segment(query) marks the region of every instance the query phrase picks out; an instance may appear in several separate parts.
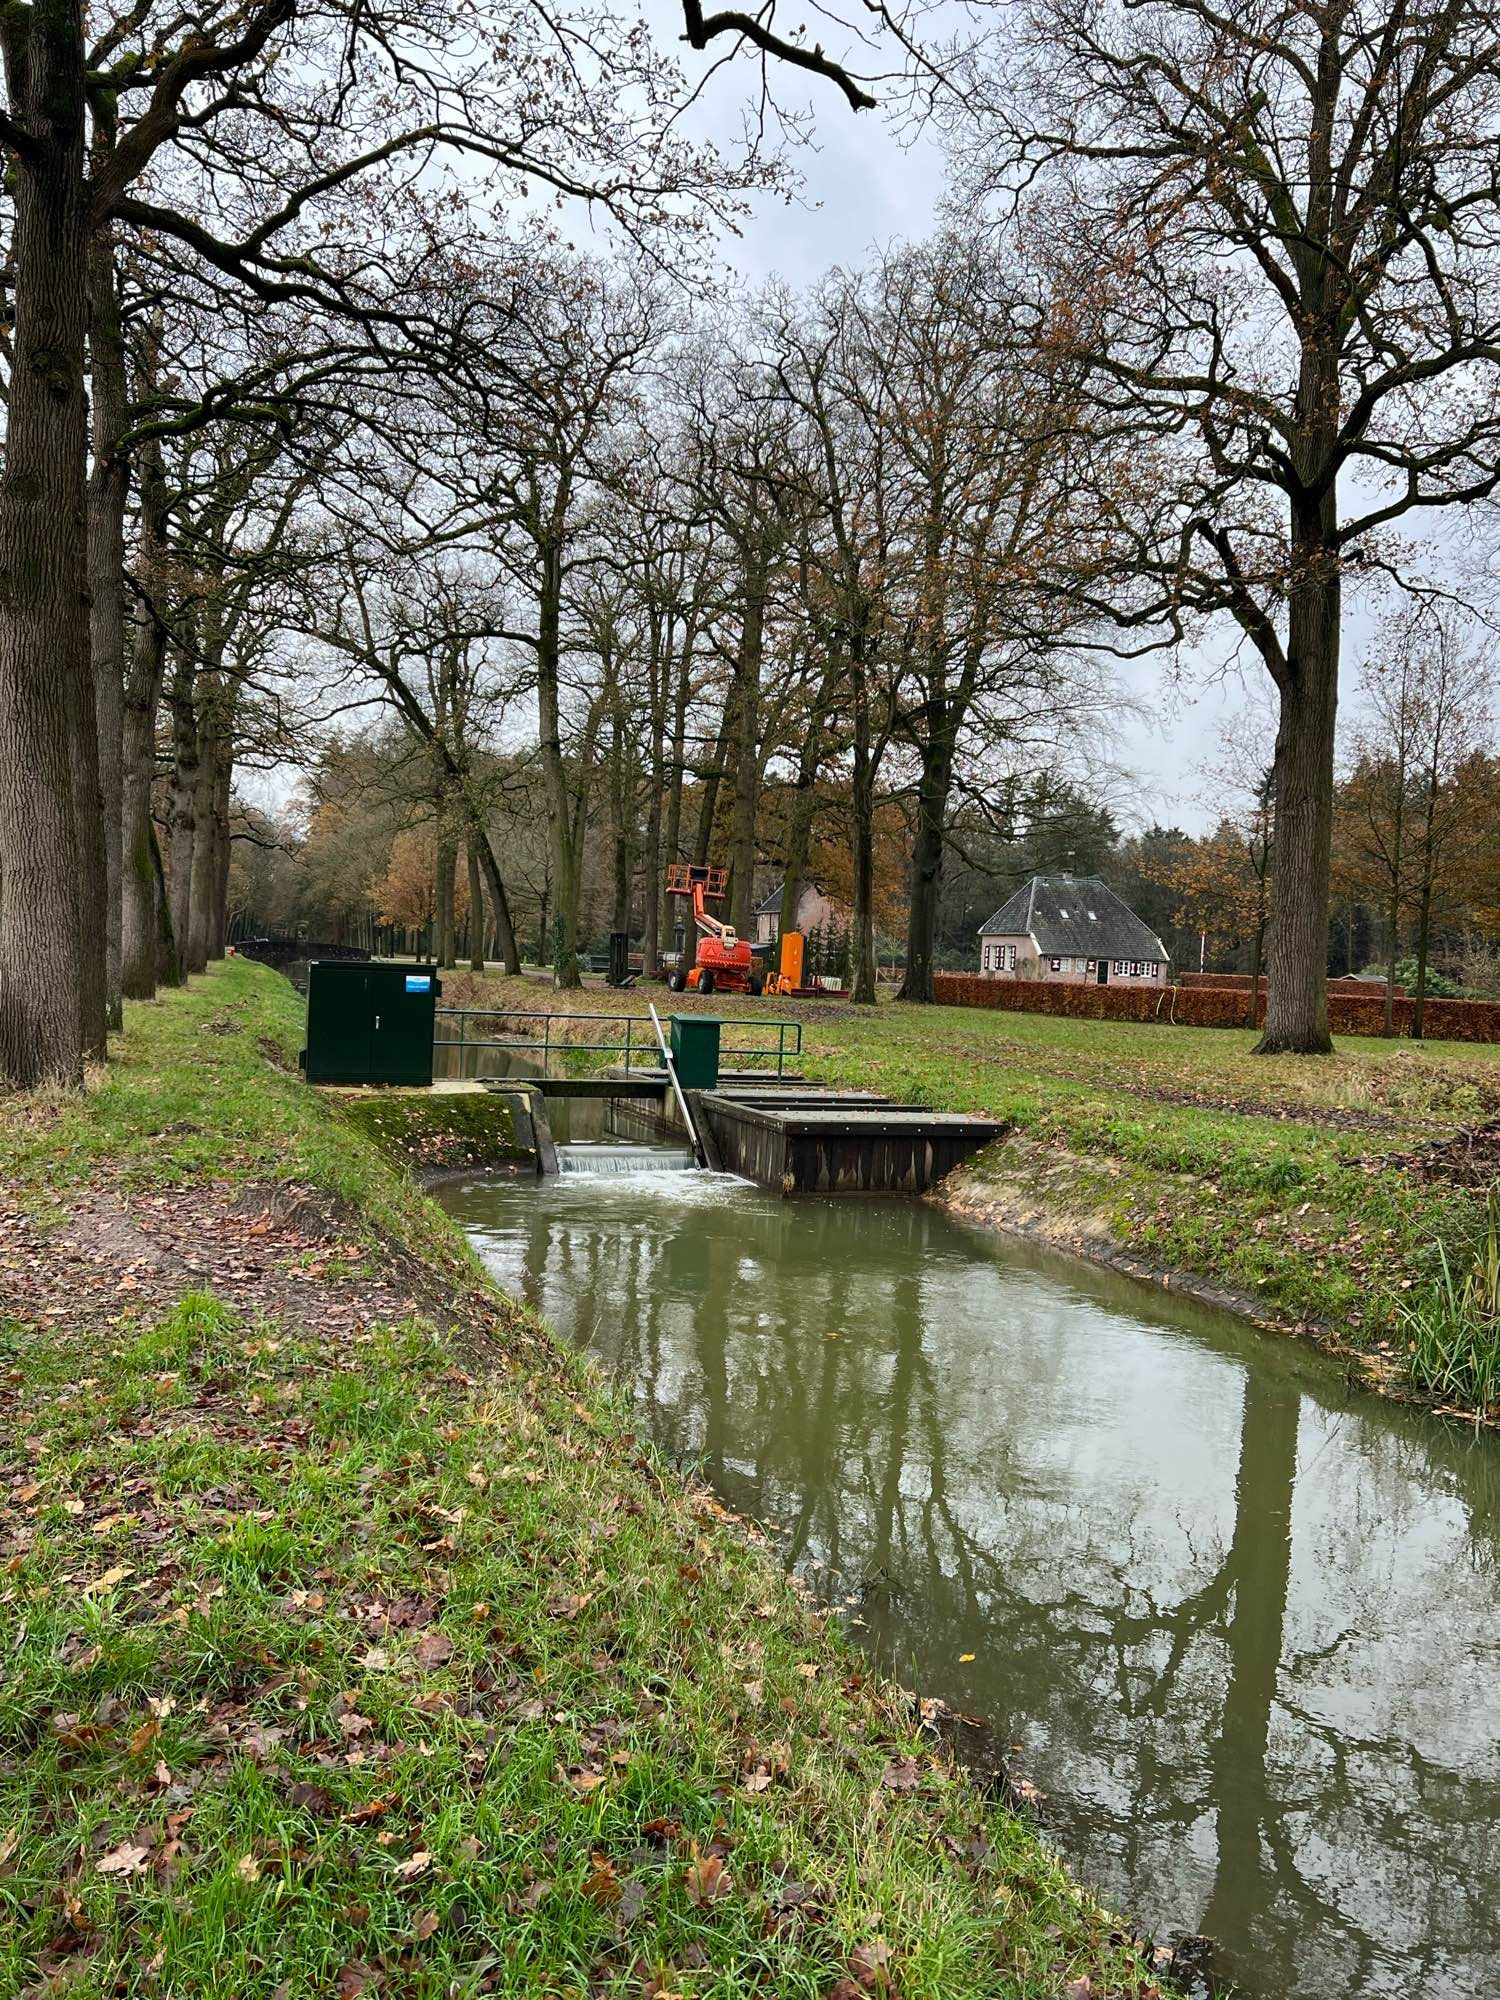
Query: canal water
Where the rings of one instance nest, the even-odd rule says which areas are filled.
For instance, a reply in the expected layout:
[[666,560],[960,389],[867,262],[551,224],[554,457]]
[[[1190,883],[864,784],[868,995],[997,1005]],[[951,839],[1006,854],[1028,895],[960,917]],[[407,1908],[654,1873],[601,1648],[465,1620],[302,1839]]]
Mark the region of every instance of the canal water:
[[1220,1964],[1254,2000],[1472,2000],[1500,1994],[1500,1463],[1495,1444],[1350,1391],[1323,1359],[1178,1298],[1029,1248],[917,1202],[780,1200],[724,1176],[654,1172],[451,1184],[440,1193],[498,1279],[627,1384],[656,1443],[709,1480],[730,1506],[776,1524],[788,1560],[864,1621],[854,1629],[892,1674],[992,1723],[1012,1773],[1042,1788],[1048,1832],[1080,1875],[1156,1934],[1203,1930],[1221,1942]]

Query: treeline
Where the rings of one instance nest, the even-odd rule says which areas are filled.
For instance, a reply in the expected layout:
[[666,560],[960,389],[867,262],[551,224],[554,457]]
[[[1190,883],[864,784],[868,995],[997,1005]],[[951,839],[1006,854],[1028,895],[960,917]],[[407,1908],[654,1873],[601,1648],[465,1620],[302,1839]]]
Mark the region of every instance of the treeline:
[[[937,59],[885,8],[871,21],[953,148],[951,221],[929,241],[832,275],[809,296],[714,297],[703,250],[754,189],[789,186],[767,135],[801,131],[763,97],[732,155],[689,136],[694,82],[602,0],[559,17],[515,0],[430,8],[250,0],[181,16],[139,4],[97,17],[68,0],[8,20],[4,149],[6,439],[0,523],[0,1070],[17,1082],[77,1081],[129,993],[187,972],[220,946],[235,777],[393,718],[429,806],[441,927],[461,897],[484,901],[499,958],[518,960],[514,873],[491,788],[525,781],[546,853],[549,948],[558,980],[575,979],[590,846],[606,827],[617,908],[679,853],[731,867],[731,920],[746,930],[773,799],[775,853],[793,889],[836,812],[849,858],[854,993],[872,995],[884,824],[905,828],[907,991],[930,998],[945,866],[967,817],[1008,838],[1043,780],[1089,785],[1120,660],[1205,645],[1255,662],[1278,712],[1266,797],[1267,1050],[1328,1047],[1325,987],[1340,772],[1339,669],[1349,597],[1379,585],[1432,619],[1455,594],[1401,525],[1482,521],[1500,478],[1500,187],[1490,167],[1500,25],[1478,4],[1212,12],[1189,0],[1128,11],[1102,36],[1065,0],[974,19]],[[876,94],[818,45],[777,37],[768,18],[685,8],[686,39],[832,84],[858,109]],[[1437,907],[1403,833],[1385,925],[1430,950]],[[584,216],[601,217],[608,255],[567,247]],[[653,893],[642,916],[648,953],[667,919]]]

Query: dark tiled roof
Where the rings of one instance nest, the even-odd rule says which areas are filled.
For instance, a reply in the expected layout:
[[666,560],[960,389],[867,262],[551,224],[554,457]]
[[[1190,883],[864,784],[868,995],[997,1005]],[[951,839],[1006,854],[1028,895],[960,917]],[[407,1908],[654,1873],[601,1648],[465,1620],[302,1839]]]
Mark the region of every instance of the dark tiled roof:
[[762,901],[755,906],[755,914],[779,914],[784,888],[784,882],[778,884]]
[[1166,961],[1168,954],[1157,936],[1098,877],[1038,876],[1023,886],[980,927],[980,936],[1032,936],[1041,956],[1078,956],[1113,959]]

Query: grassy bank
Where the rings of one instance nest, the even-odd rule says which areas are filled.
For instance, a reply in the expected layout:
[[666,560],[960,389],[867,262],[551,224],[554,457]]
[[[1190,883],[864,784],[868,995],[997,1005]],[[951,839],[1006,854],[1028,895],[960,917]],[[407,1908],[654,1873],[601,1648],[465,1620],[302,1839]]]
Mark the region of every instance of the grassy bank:
[[841,1999],[1154,1994],[1151,1978],[1020,1821],[963,1782],[904,1696],[875,1684],[708,1496],[659,1473],[605,1394],[483,1281],[460,1238],[370,1136],[294,1075],[301,1006],[277,976],[239,962],[129,1017],[119,1059],[87,1098],[0,1106],[0,1331],[5,1449],[0,1652],[0,1993],[195,1996],[517,1995]]
[[[1486,1253],[1485,1189],[1496,1173],[1494,1141],[1473,1146],[1466,1135],[1500,1117],[1500,1048],[1344,1039],[1332,1059],[1257,1058],[1250,1031],[1181,1029],[884,1003],[877,1009],[685,996],[687,1004],[735,1014],[794,1015],[803,1023],[803,1068],[816,1080],[881,1088],[904,1101],[989,1113],[1005,1121],[1008,1135],[949,1185],[950,1198],[1069,1243],[1112,1246],[1149,1265],[1193,1274],[1246,1295],[1266,1322],[1300,1330],[1350,1354],[1375,1385],[1466,1410],[1492,1395],[1500,1372],[1500,1329],[1480,1315],[1468,1328],[1448,1309],[1445,1270],[1463,1275]],[[544,1004],[536,984],[492,978],[466,985],[466,1005],[483,995],[514,1008]],[[642,996],[593,988],[570,1003],[591,1011],[644,1011]]]

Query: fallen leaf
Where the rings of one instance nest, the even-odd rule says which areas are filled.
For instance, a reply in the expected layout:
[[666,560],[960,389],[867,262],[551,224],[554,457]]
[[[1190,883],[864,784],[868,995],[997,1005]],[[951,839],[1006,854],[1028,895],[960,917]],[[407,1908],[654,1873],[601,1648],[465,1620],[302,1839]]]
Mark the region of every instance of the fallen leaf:
[[920,1784],[924,1775],[921,1764],[914,1758],[887,1761],[881,1776],[881,1785],[886,1789],[899,1792],[914,1791]]
[[130,1754],[138,1755],[152,1744],[161,1734],[161,1726],[159,1721],[151,1719],[141,1725],[130,1738],[129,1746]]
[[621,1886],[612,1862],[602,1853],[596,1852],[591,1855],[592,1871],[583,1884],[582,1893],[599,1908],[609,1907],[620,1902],[622,1893]]
[[367,1823],[385,1814],[390,1808],[392,1801],[388,1796],[374,1798],[363,1805],[353,1809],[345,1815],[346,1823],[353,1824]]
[[398,1864],[396,1872],[402,1880],[411,1880],[427,1872],[431,1867],[433,1859],[431,1853],[425,1850],[419,1850]]
[[101,1857],[95,1864],[95,1871],[104,1875],[128,1875],[143,1872],[148,1862],[150,1851],[149,1847],[127,1841]]
[[685,1885],[690,1901],[699,1906],[706,1905],[728,1894],[732,1887],[732,1879],[727,1872],[723,1857],[709,1855],[693,1859],[686,1872]]
[[245,1853],[236,1864],[236,1874],[247,1883],[254,1883],[261,1879],[261,1865],[257,1857],[252,1853]]
[[424,1910],[417,1915],[413,1927],[413,1934],[417,1941],[424,1941],[433,1936],[440,1926],[441,1918],[437,1912],[430,1910]]
[[2,1871],[15,1853],[18,1845],[19,1837],[19,1827],[11,1826],[0,1839],[0,1871]]
[[959,1663],[970,1663],[974,1662],[977,1656],[972,1652],[959,1654]]
[[429,1630],[414,1648],[414,1657],[418,1665],[425,1669],[436,1668],[446,1663],[452,1656],[455,1649],[452,1640],[439,1630]]

